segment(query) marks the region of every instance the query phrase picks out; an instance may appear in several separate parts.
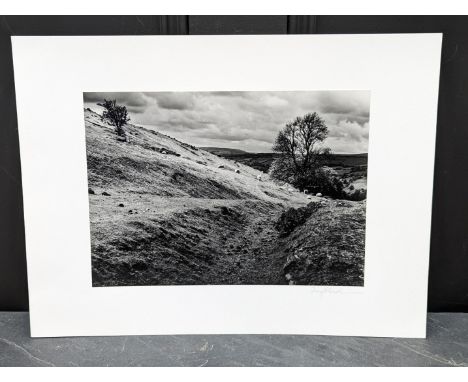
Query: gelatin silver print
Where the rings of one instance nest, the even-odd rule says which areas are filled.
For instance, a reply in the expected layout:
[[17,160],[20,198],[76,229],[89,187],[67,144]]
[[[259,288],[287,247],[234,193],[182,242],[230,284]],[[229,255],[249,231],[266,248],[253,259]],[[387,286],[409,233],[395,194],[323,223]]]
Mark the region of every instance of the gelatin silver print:
[[86,135],[91,242],[91,270],[93,287],[161,285],[275,285],[364,286],[364,279],[367,173],[370,91],[255,91],[239,92],[212,92],[152,92],[84,93],[84,123]]

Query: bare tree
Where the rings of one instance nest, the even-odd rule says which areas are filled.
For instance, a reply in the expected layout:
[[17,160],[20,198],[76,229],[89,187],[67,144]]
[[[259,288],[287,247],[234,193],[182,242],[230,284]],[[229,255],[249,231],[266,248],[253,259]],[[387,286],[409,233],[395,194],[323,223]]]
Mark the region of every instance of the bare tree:
[[271,172],[272,176],[280,180],[289,182],[302,189],[310,182],[324,157],[331,151],[318,145],[325,140],[328,135],[328,128],[322,118],[316,112],[307,114],[302,117],[297,117],[293,122],[287,123],[283,130],[279,132],[272,150],[280,154],[278,158],[272,163]]
[[102,102],[97,104],[105,109],[102,116],[106,119],[110,121],[111,124],[115,126],[117,134],[124,137],[126,136],[123,126],[131,119],[128,116],[127,108],[125,106],[117,105],[116,100],[104,100],[103,104]]

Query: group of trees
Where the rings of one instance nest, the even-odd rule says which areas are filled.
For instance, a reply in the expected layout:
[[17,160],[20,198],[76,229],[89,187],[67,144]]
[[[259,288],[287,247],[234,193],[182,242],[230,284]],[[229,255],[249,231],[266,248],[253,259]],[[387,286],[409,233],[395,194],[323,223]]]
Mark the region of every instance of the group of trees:
[[344,186],[341,180],[324,167],[325,162],[332,150],[321,145],[328,135],[328,128],[322,118],[316,112],[307,114],[302,117],[297,117],[294,121],[287,123],[283,130],[279,132],[273,147],[273,151],[280,154],[271,165],[270,172],[273,178],[290,183],[302,191],[305,189],[311,189],[336,198],[343,198],[345,195]]

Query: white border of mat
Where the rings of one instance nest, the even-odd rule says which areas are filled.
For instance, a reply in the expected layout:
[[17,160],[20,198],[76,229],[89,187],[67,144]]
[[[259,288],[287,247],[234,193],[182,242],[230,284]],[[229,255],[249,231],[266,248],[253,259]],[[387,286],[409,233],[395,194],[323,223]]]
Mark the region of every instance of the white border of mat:
[[[12,37],[21,155],[32,336],[74,336],[91,335],[253,333],[425,337],[426,305],[435,138],[441,43],[442,34],[402,35],[178,36],[46,37]],[[328,90],[371,90],[365,278],[365,287],[249,286],[167,286],[92,288],[85,139],[82,92],[94,91]]]

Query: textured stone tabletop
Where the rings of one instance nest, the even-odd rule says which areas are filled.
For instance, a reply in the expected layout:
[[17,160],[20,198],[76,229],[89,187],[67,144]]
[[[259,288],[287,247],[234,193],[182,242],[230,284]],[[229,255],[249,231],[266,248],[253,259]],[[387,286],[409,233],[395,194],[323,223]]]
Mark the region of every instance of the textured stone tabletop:
[[10,313],[2,312],[0,316],[0,366],[468,366],[468,314],[452,314],[446,313],[430,314],[428,320],[428,339],[367,338],[351,337],[270,335],[144,336],[55,338],[33,339],[29,337],[29,313]]

